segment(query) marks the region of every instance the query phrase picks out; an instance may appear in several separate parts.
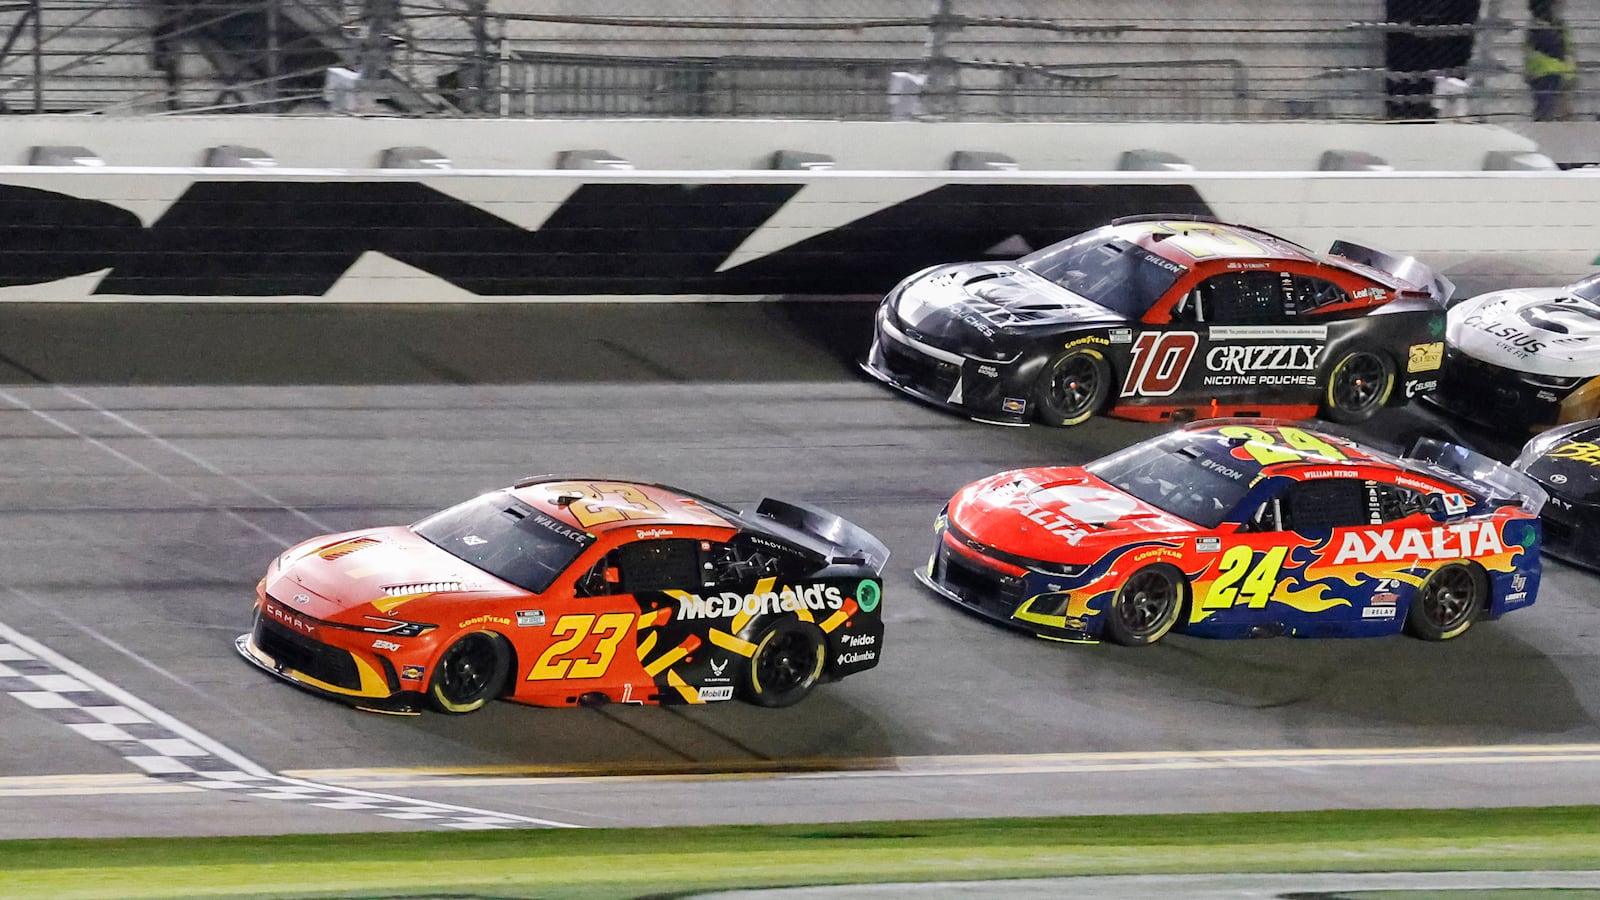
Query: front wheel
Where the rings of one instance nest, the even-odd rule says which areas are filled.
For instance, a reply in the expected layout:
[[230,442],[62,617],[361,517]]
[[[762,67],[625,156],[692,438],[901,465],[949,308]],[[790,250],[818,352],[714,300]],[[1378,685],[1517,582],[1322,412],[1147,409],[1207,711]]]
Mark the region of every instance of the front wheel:
[[1185,599],[1186,585],[1183,576],[1172,567],[1159,565],[1138,570],[1132,574],[1114,596],[1106,613],[1105,633],[1112,642],[1129,646],[1144,646],[1159,640],[1176,624]]
[[435,709],[449,714],[465,714],[478,710],[500,693],[508,675],[510,666],[510,653],[503,638],[491,632],[481,631],[463,636],[445,650],[435,667],[428,691],[429,700]]
[[1407,614],[1406,631],[1422,640],[1441,641],[1456,637],[1467,630],[1484,609],[1487,593],[1486,578],[1474,567],[1460,563],[1453,563],[1435,570],[1418,590]]
[[1077,425],[1087,420],[1103,407],[1111,390],[1111,368],[1104,355],[1091,347],[1076,347],[1051,359],[1036,384],[1034,400],[1037,418],[1044,423],[1060,426]]
[[743,698],[754,704],[767,707],[783,707],[792,705],[803,699],[820,679],[824,668],[826,651],[824,634],[814,625],[787,618],[774,622],[759,638],[740,687]]
[[1368,419],[1389,400],[1395,385],[1395,369],[1385,355],[1365,350],[1352,350],[1340,358],[1328,371],[1322,406],[1322,416],[1339,423],[1358,423]]

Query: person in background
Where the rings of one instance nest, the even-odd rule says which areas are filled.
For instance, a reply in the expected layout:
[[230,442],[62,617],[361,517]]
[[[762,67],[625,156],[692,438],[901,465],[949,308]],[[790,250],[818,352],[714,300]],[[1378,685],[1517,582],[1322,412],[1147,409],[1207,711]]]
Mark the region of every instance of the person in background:
[[1530,0],[1529,7],[1532,19],[1524,41],[1524,73],[1534,97],[1534,121],[1555,121],[1566,117],[1567,94],[1576,80],[1577,66],[1573,55],[1571,35],[1561,18],[1556,0]]

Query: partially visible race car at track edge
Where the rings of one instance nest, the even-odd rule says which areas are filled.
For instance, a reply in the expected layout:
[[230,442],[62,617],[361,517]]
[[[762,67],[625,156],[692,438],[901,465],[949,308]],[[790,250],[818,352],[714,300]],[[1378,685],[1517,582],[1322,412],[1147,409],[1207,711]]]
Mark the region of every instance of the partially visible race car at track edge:
[[875,317],[875,336],[862,368],[879,380],[929,403],[990,423],[1075,425],[1099,413],[1147,421],[1176,421],[1230,415],[1306,418],[1319,414],[1337,422],[1356,422],[1434,388],[1443,353],[1444,306],[1455,287],[1419,262],[1340,241],[1325,256],[1252,227],[1193,217],[1156,215],[1124,218],[1013,260],[936,265],[905,278],[885,296]]
[[426,705],[446,713],[469,713],[498,698],[542,706],[588,706],[606,703],[695,704],[739,698],[763,706],[788,706],[819,684],[876,667],[883,647],[881,571],[889,550],[861,527],[813,506],[767,498],[749,513],[667,486],[605,479],[540,476],[469,500],[414,523],[324,536],[303,542],[275,559],[257,588],[252,629],[234,642],[245,659],[295,685],[369,711],[415,714]]
[[1523,288],[1486,293],[1457,302],[1447,310],[1446,350],[1438,388],[1428,399],[1450,412],[1491,428],[1522,433],[1600,417],[1600,274],[1560,287]]
[[1549,555],[1589,568],[1600,568],[1600,419],[1590,419],[1545,431],[1530,440],[1513,463],[1513,467],[1535,479],[1550,496],[1542,512],[1542,549]]
[[1043,467],[1004,472],[962,487],[935,521],[935,549],[917,579],[938,594],[988,619],[1054,640],[1149,645],[1174,630],[1197,636],[1227,638],[1259,636],[1360,637],[1405,632],[1426,640],[1454,639],[1480,618],[1492,619],[1534,603],[1541,575],[1539,513],[1546,496],[1530,477],[1463,447],[1425,437],[1406,455],[1383,452],[1334,434],[1267,420],[1206,420],[1144,441],[1081,467]]

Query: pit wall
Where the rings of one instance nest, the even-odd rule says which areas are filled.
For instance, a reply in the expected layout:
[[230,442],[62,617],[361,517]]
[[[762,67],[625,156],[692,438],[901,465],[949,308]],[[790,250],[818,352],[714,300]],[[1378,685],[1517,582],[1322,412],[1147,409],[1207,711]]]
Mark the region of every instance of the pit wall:
[[[1255,171],[1032,171],[939,171],[938,161],[959,141],[921,148],[922,170],[679,170],[388,169],[328,167],[328,161],[361,155],[340,141],[292,141],[272,130],[285,161],[323,160],[318,168],[0,166],[0,301],[210,301],[451,302],[881,294],[902,277],[929,265],[961,259],[1010,258],[1119,216],[1154,213],[1207,215],[1260,227],[1322,251],[1337,238],[1420,259],[1456,282],[1462,294],[1521,284],[1559,284],[1591,273],[1600,247],[1600,170],[1319,172],[1279,168],[1328,136],[1321,125],[1268,132],[1296,142],[1266,146],[1259,128],[1237,125],[1183,150],[1194,163],[1228,151],[1263,164]],[[1402,143],[1425,133],[1439,158],[1530,148],[1530,141],[1499,129],[1462,126],[1378,126]],[[157,146],[102,145],[138,158],[183,156],[211,140],[241,142],[239,133],[145,130]],[[987,125],[995,137],[981,148],[1030,158],[1009,128]],[[417,131],[364,134],[362,152],[416,141]],[[1051,125],[1060,145],[1086,150],[1093,129]],[[807,149],[827,148],[847,126],[812,123]],[[40,143],[96,144],[96,126]],[[613,122],[608,150],[628,152],[631,130]],[[461,123],[407,123],[433,126],[437,150]],[[712,128],[702,132],[723,157],[735,150]],[[1357,148],[1400,162],[1399,149],[1370,144]],[[582,130],[551,138],[578,146]],[[1194,131],[1164,126],[1168,139]],[[656,157],[676,159],[676,151],[661,145]],[[298,120],[276,120],[293,134]]]

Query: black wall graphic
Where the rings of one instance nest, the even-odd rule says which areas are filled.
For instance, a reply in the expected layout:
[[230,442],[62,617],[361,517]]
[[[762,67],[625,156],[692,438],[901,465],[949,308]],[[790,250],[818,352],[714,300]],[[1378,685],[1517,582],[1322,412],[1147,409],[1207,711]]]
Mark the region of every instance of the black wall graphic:
[[740,244],[801,191],[802,184],[588,184],[575,190],[540,228],[530,231],[418,182],[217,181],[195,183],[147,230],[134,215],[109,204],[31,188],[0,185],[0,286],[39,284],[110,268],[95,290],[100,295],[223,297],[324,295],[364,251],[378,251],[478,295],[879,293],[912,272],[935,263],[986,258],[987,250],[1016,235],[1036,248],[1123,215],[1157,212],[1208,214],[1211,210],[1191,185],[946,185],[721,273],[716,270]]

